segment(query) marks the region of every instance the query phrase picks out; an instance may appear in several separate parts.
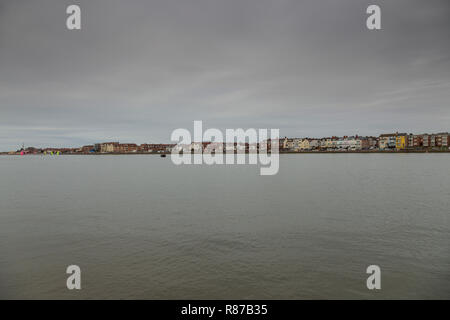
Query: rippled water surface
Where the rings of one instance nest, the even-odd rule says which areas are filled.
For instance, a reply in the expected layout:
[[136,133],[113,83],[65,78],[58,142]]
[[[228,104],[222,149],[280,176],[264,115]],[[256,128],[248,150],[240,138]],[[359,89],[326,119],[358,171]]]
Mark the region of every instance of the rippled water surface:
[[[274,176],[260,176],[257,166],[176,166],[167,158],[148,155],[62,156],[0,156],[0,298],[46,299],[51,298],[110,298],[171,299],[224,298],[228,299],[393,298],[450,298],[450,154],[305,154],[301,155],[280,155],[280,172]],[[72,264],[80,265],[82,272],[82,290],[69,292],[66,287],[66,267]],[[372,264],[380,265],[382,273],[382,289],[376,292],[366,289],[366,267]]]

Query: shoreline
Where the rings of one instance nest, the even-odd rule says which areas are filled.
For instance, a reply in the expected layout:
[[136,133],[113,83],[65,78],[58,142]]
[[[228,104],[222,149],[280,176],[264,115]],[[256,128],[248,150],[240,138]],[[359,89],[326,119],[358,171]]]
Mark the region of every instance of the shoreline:
[[[375,154],[393,154],[416,153],[450,153],[450,150],[352,150],[350,151],[286,151],[280,151],[279,154]],[[158,153],[150,152],[142,152],[124,153],[115,152],[111,153],[63,153],[59,155],[70,155],[93,156],[116,155],[166,155],[171,155],[171,152],[164,152]],[[21,155],[17,153],[12,154],[5,152],[7,153],[0,153],[0,156],[21,156]],[[51,156],[51,154],[37,153],[30,154],[25,154],[22,156],[32,155],[46,155]],[[245,154],[249,154],[249,152],[245,152]],[[234,154],[238,154],[235,151]],[[56,157],[56,154],[52,155]]]

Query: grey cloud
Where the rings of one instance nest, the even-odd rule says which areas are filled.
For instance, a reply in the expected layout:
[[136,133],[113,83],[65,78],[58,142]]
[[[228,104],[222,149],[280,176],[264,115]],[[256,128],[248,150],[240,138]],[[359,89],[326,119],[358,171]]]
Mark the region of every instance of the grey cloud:
[[[446,0],[421,1],[417,0],[381,1],[341,0],[176,0],[124,1],[114,0],[76,1],[82,8],[82,31],[68,31],[65,27],[65,8],[74,2],[53,0],[27,1],[0,0],[0,150],[14,149],[23,142],[29,145],[77,145],[104,140],[147,142],[168,141],[172,130],[179,127],[192,127],[192,120],[204,120],[206,126],[222,128],[245,127],[280,128],[282,136],[318,136],[352,134],[375,134],[392,130],[421,132],[450,130],[450,89],[450,3]],[[382,30],[373,32],[365,28],[365,9],[374,2],[382,7]]]

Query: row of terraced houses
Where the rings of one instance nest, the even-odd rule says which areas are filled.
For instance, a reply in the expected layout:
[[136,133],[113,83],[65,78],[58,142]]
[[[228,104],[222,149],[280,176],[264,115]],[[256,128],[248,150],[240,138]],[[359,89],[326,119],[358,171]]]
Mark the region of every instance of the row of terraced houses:
[[[378,137],[370,136],[352,136],[317,138],[280,138],[279,143],[280,151],[291,152],[314,151],[338,151],[387,150],[449,150],[450,142],[450,137],[449,132],[433,134],[415,134],[397,133],[382,134]],[[76,151],[84,153],[90,152],[103,153],[157,153],[170,152],[176,144],[143,144],[139,145],[128,143],[108,142],[88,146],[84,146]],[[230,145],[225,144],[223,150],[230,151],[233,149],[237,151],[241,150],[254,151],[259,149],[259,144],[237,143]],[[206,148],[210,142],[197,143],[193,142],[189,149],[194,152]]]
[[[373,136],[352,136],[316,138],[289,138],[287,137],[279,139],[279,150],[282,152],[302,152],[325,151],[410,151],[450,151],[450,136],[448,132],[432,134],[415,134],[397,133],[383,134],[377,137]],[[10,152],[10,154],[36,154],[40,153],[49,154],[87,154],[91,153],[98,154],[119,153],[117,154],[140,153],[168,153],[174,148],[175,144],[143,144],[139,145],[132,143],[104,142],[96,144],[83,146],[79,148],[46,148],[40,149],[31,147]],[[223,150],[227,152],[236,151],[255,152],[264,147],[270,149],[270,139],[267,144],[257,144],[241,143],[223,144]],[[181,149],[196,152],[204,150],[211,142],[193,142],[191,145],[185,146]]]
[[382,134],[378,137],[370,136],[353,136],[318,138],[285,138],[280,140],[280,150],[285,151],[297,152],[306,151],[347,151],[370,150],[443,150],[449,150],[450,142],[450,136],[448,132],[433,134],[415,134],[397,133]]

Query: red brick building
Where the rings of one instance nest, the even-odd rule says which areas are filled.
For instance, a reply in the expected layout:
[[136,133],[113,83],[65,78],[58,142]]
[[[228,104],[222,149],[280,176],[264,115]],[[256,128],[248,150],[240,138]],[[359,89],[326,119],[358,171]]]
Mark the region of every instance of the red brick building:
[[134,153],[138,151],[138,147],[136,144],[132,143],[120,143],[118,147],[118,152],[121,153]]

